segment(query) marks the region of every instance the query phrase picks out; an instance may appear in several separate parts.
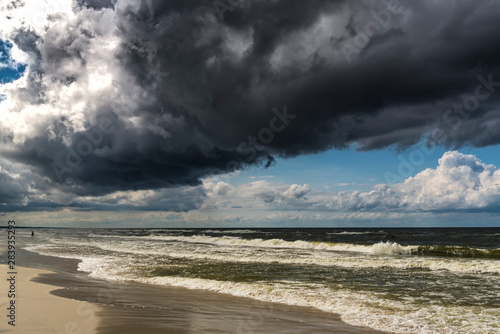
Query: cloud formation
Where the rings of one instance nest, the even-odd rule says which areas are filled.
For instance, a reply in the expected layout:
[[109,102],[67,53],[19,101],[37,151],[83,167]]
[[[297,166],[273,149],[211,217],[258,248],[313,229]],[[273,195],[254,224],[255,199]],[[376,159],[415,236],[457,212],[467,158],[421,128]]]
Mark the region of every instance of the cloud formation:
[[411,209],[428,210],[448,210],[473,209],[500,209],[500,171],[493,165],[488,165],[482,162],[476,157],[472,155],[465,155],[455,151],[444,153],[436,169],[426,169],[415,176],[409,178],[403,183],[394,186],[394,191],[400,199],[399,206]]
[[383,210],[388,209],[414,211],[448,211],[474,209],[485,209],[498,210],[500,206],[500,171],[493,165],[486,165],[473,155],[465,155],[456,151],[445,152],[436,169],[427,169],[407,179],[403,182],[392,185],[378,185],[372,190],[368,192],[339,192],[330,200],[325,203],[326,208],[344,210]]
[[483,163],[476,157],[472,155],[466,155],[456,151],[448,151],[438,160],[438,166],[434,169],[429,168],[407,179],[403,182],[391,185],[383,184],[375,185],[370,191],[320,191],[312,189],[308,184],[302,185],[292,185],[276,184],[266,181],[256,181],[235,187],[222,183],[209,182],[210,188],[231,187],[228,191],[221,193],[212,192],[206,201],[212,203],[211,207],[223,209],[235,206],[249,210],[253,208],[273,210],[292,210],[338,212],[435,212],[439,211],[446,212],[473,210],[495,211],[500,209],[500,171],[497,167]]
[[[426,139],[436,144],[457,147],[465,145],[485,146],[500,143],[499,123],[500,47],[493,39],[500,33],[499,7],[495,1],[402,1],[396,5],[383,1],[312,0],[245,1],[224,10],[214,9],[212,1],[93,0],[17,1],[0,1],[3,25],[0,39],[12,41],[15,60],[27,64],[27,71],[21,79],[3,86],[0,119],[1,188],[13,190],[1,196],[3,204],[15,206],[49,188],[52,194],[37,203],[42,207],[59,201],[49,196],[65,197],[69,200],[100,198],[104,206],[128,201],[126,193],[144,191],[143,195],[152,199],[165,188],[190,186],[203,188],[202,179],[255,164],[271,166],[275,156],[286,157],[350,146],[363,150],[378,149],[393,145],[402,148]],[[433,207],[401,188],[391,190],[381,187],[370,193],[353,194],[332,202],[331,208],[360,208],[411,205],[396,195],[395,203],[385,202],[394,192]],[[299,185],[279,193],[260,194],[267,203],[293,201],[297,204],[313,198],[310,190]],[[22,171],[31,175],[16,188],[10,165],[26,166]],[[461,205],[490,205],[485,198],[466,195]],[[222,187],[214,192],[223,196],[231,191]],[[422,181],[416,177],[411,183],[414,187]]]

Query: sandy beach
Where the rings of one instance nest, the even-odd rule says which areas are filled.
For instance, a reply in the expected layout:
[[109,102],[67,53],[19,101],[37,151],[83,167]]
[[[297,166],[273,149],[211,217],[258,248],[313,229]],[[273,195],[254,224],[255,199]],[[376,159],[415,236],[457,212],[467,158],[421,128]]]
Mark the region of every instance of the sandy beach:
[[[353,327],[342,322],[338,316],[313,309],[263,302],[206,291],[171,287],[162,287],[126,282],[111,282],[93,279],[84,273],[76,271],[78,260],[43,256],[22,250],[18,252],[21,263],[28,267],[16,267],[16,327],[12,327],[4,320],[1,327],[7,333],[97,333],[101,334],[122,333],[302,333],[381,333],[369,329]],[[1,287],[2,291],[8,291],[8,281],[3,278]],[[3,264],[0,268],[3,276],[10,270]],[[1,309],[6,310],[8,300],[3,298]]]
[[[59,297],[49,294],[55,288],[49,285],[36,283],[31,280],[41,274],[51,274],[51,271],[21,267],[17,267],[14,275],[8,274],[9,271],[7,265],[0,265],[0,270],[4,279],[1,280],[0,288],[2,292],[10,290],[10,283],[7,279],[14,276],[16,289],[15,298],[2,298],[1,305],[2,313],[12,313],[7,308],[11,307],[10,300],[15,301],[14,305],[15,309],[14,317],[11,318],[3,316],[2,327],[8,333],[95,333],[98,323],[98,319],[95,314],[101,308],[94,304]],[[16,326],[13,326],[7,322],[10,322]]]

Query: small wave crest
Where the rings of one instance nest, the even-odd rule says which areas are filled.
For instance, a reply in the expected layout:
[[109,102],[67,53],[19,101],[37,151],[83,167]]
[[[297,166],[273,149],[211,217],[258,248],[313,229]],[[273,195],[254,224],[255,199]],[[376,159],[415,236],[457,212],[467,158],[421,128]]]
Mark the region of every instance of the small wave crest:
[[238,229],[234,230],[205,230],[204,233],[217,234],[250,234],[259,233],[259,231],[246,229]]
[[416,252],[418,248],[418,246],[402,246],[399,244],[395,242],[381,242],[374,244],[371,248],[371,252],[375,254],[412,254]]
[[438,245],[433,246],[419,246],[416,253],[420,255],[438,256],[455,257],[478,258],[483,258],[500,259],[500,249],[480,249],[462,246]]
[[363,231],[359,232],[355,231],[351,231],[333,232],[328,232],[325,234],[330,235],[384,235],[388,234],[384,231],[383,230],[379,231]]
[[282,248],[303,249],[316,250],[361,252],[368,253],[370,252],[370,246],[342,243],[319,242],[313,241],[296,240],[294,241],[286,241],[282,239],[247,239],[231,236],[225,236],[217,237],[196,235],[194,236],[153,236],[143,237],[144,239],[151,240],[156,240],[173,241],[191,243],[211,244],[221,246],[253,247],[266,248]]

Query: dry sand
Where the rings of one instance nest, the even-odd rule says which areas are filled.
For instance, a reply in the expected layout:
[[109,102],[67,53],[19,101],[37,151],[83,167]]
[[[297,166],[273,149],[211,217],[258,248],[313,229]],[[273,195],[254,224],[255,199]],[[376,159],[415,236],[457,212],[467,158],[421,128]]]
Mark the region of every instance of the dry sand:
[[[31,279],[40,274],[48,274],[52,272],[45,270],[20,267],[15,268],[16,275],[8,274],[9,270],[7,265],[0,265],[0,271],[2,275],[0,286],[2,297],[0,302],[2,314],[0,327],[3,333],[18,333],[27,334],[32,333],[75,334],[80,333],[91,334],[95,333],[99,322],[96,314],[101,308],[94,304],[54,296],[49,293],[57,287],[40,283],[32,282]],[[10,300],[15,300],[15,326],[7,324],[11,320],[7,317],[9,310]],[[8,278],[15,275],[15,298],[8,298],[7,293],[11,287]]]

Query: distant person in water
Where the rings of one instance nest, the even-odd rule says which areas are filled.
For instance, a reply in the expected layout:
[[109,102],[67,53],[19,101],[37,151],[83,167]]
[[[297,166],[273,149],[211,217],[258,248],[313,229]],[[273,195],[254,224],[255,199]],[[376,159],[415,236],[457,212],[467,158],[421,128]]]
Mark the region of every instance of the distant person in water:
[[31,234],[32,237],[34,237],[34,231],[32,231]]

